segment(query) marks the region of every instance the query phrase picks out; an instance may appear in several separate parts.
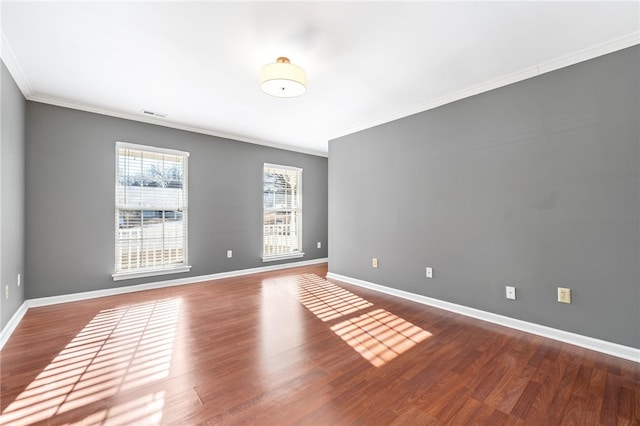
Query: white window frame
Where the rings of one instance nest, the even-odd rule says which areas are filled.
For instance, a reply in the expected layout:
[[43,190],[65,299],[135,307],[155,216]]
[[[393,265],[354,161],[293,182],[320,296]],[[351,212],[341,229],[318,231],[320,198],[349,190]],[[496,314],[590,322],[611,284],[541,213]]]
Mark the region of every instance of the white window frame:
[[[266,262],[298,258],[303,257],[305,253],[302,250],[303,213],[302,204],[303,197],[302,184],[302,175],[303,169],[298,167],[288,166],[268,163],[264,163],[263,168],[263,222],[263,252],[262,261]],[[266,208],[264,201],[264,195],[265,173],[268,168],[281,170],[285,172],[294,172],[298,174],[297,178],[299,187],[296,193],[297,199],[293,208]],[[278,212],[295,212],[296,222],[297,250],[291,251],[284,253],[268,254],[264,252],[267,245],[267,238],[275,238],[269,235],[269,230],[268,232],[266,226],[274,226],[265,224],[265,215],[268,213],[275,213]]]
[[[114,273],[112,275],[113,281],[177,273],[187,272],[192,268],[188,263],[188,160],[191,153],[176,150],[117,141],[115,152],[115,241]],[[118,268],[118,257],[122,255],[119,246],[119,214],[121,210],[166,210],[166,206],[162,205],[154,206],[130,206],[124,202],[118,205],[118,191],[120,172],[119,163],[119,154],[122,149],[128,149],[145,153],[179,156],[184,158],[182,186],[183,192],[181,211],[183,224],[182,243],[183,262],[173,264],[162,264],[153,266],[125,269]],[[164,227],[167,222],[163,214],[162,222],[163,226],[162,235],[164,239]]]

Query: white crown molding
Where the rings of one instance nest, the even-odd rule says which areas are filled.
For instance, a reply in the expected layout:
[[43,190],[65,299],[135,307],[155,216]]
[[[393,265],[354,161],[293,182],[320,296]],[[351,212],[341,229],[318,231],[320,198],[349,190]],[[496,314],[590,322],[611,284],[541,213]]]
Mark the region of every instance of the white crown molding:
[[603,43],[598,44],[552,60],[542,63],[538,66],[539,70],[539,74],[543,74],[552,71],[592,59],[630,47],[640,44],[640,31],[636,31],[632,33]]
[[161,119],[120,111],[113,110],[98,106],[81,103],[65,99],[37,94],[26,97],[30,101],[42,103],[108,116],[181,130],[201,134],[264,146],[311,155],[325,157],[329,156],[327,152],[319,151],[263,140],[238,135],[215,131],[209,129],[173,122],[167,119]]
[[25,98],[30,101],[43,103],[93,113],[176,129],[259,145],[317,156],[328,157],[327,152],[303,148],[265,140],[257,139],[229,133],[219,132],[204,128],[177,123],[164,119],[159,119],[110,109],[94,105],[86,104],[61,98],[48,96],[36,93],[30,84],[26,75],[20,66],[4,34],[1,33],[0,56]]
[[402,111],[380,120],[364,123],[328,137],[332,140],[416,114],[430,110],[460,100],[547,73],[562,68],[566,67],[620,50],[640,44],[640,30],[628,35],[553,59],[477,85],[454,92],[407,110]]
[[20,66],[3,32],[0,34],[1,38],[0,51],[0,56],[17,85],[23,94],[26,99],[33,95],[33,90],[24,72]]
[[[329,140],[335,139],[438,107],[450,103],[553,71],[626,48],[640,44],[640,30],[632,33],[543,63],[467,88],[451,93],[381,119],[360,124],[330,136]],[[120,118],[218,137],[312,155],[324,157],[328,157],[328,152],[314,150],[238,135],[219,132],[204,128],[177,123],[164,119],[159,119],[110,109],[103,107],[81,103],[61,98],[45,96],[34,92],[16,59],[3,33],[2,36],[2,58],[21,91],[27,100]]]
[[412,293],[361,280],[329,272],[327,278],[332,279],[420,303],[481,320],[515,329],[599,352],[640,363],[640,348],[635,348],[549,327],[497,314]]

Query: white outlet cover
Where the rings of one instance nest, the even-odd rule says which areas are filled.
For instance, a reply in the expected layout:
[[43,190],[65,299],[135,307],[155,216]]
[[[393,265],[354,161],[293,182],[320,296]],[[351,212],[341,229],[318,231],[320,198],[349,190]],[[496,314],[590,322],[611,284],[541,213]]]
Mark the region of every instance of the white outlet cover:
[[321,248],[321,242],[317,242],[317,248]]
[[515,300],[516,298],[516,291],[515,287],[511,286],[506,286],[506,298],[508,299]]
[[232,258],[232,250],[227,250],[227,258]]
[[429,267],[426,267],[426,277],[429,278],[433,278],[433,268]]

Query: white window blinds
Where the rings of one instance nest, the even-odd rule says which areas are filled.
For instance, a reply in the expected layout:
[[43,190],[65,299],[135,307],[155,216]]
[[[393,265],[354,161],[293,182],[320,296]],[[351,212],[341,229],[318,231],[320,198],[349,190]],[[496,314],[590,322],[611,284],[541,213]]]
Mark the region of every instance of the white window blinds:
[[189,153],[178,151],[118,142],[116,148],[115,221],[115,270],[114,279],[138,276],[155,275],[159,273],[182,272],[189,269],[187,265],[187,226],[188,222],[187,167]]
[[293,167],[268,164],[264,164],[263,183],[263,261],[276,260],[286,258],[300,257],[304,254],[301,250],[302,228],[302,169]]

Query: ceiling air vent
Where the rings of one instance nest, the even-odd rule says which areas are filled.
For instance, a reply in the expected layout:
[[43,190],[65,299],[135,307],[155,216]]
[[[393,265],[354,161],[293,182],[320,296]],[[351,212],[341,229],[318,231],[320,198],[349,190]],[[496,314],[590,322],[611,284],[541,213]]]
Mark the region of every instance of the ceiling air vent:
[[144,109],[141,110],[143,114],[160,118],[165,118],[166,116],[166,114],[152,111]]

